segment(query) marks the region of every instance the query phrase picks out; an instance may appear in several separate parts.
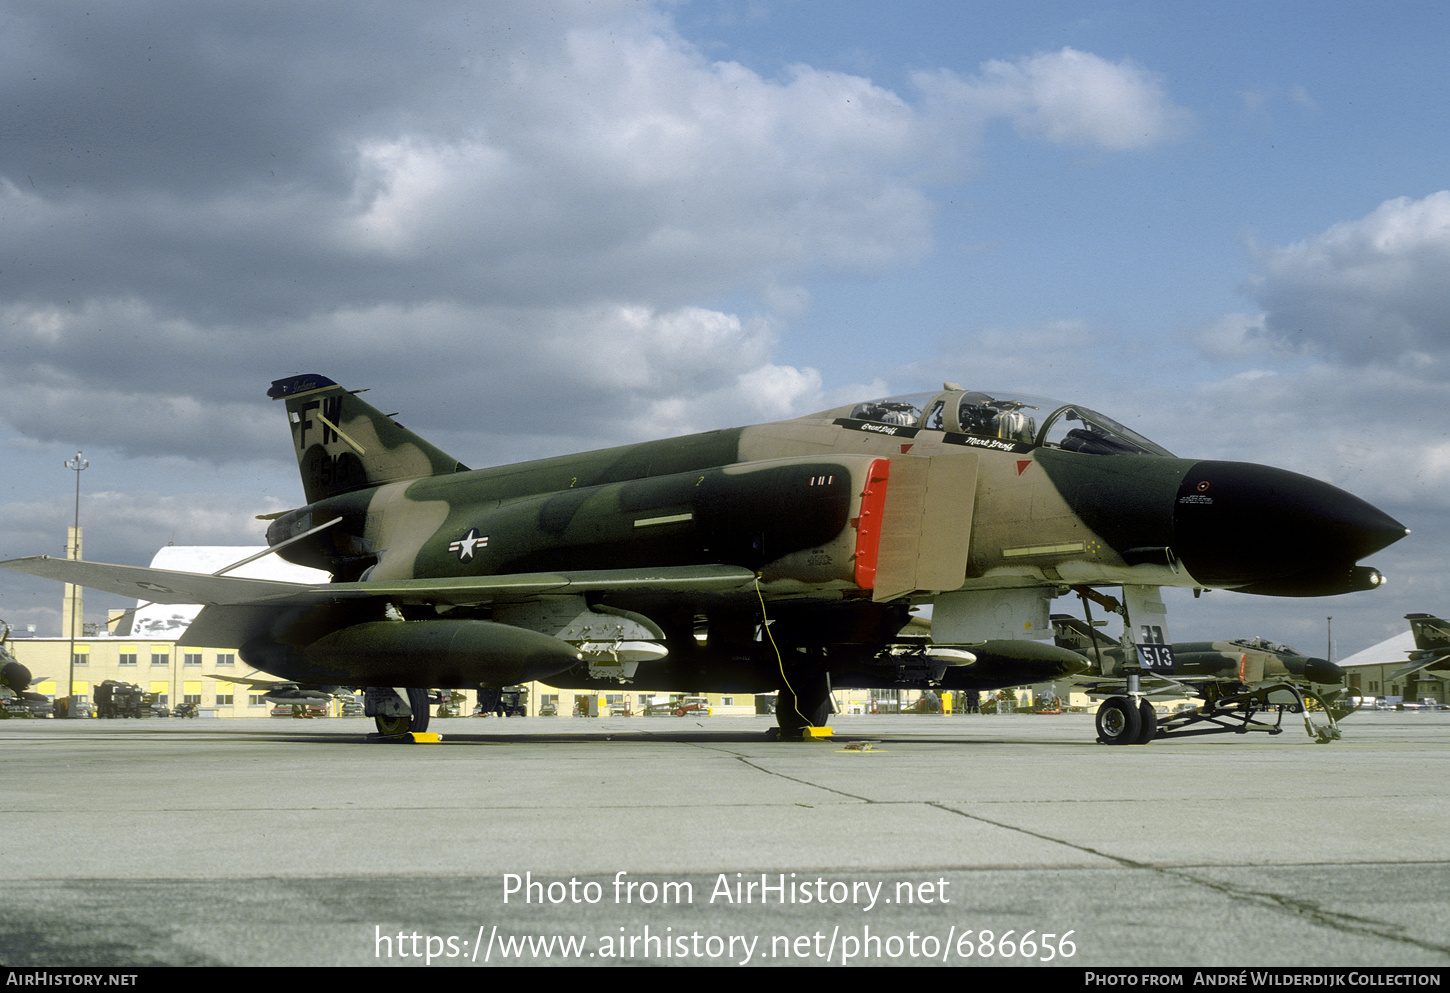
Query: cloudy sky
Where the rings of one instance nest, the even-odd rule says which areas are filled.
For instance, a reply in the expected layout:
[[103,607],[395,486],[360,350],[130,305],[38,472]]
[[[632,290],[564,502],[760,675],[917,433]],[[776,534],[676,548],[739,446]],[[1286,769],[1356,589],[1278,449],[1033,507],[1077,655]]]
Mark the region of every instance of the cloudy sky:
[[[1319,653],[1332,615],[1338,658],[1403,630],[1406,611],[1450,612],[1442,564],[1450,535],[1450,292],[1450,86],[1443,53],[1450,15],[1433,5],[827,2],[744,0],[370,3],[0,0],[0,557],[62,552],[77,479],[61,463],[83,449],[81,512],[87,559],[144,564],[162,544],[257,544],[260,515],[302,503],[282,410],[264,397],[271,380],[307,371],[330,375],[472,466],[800,414],[852,399],[935,388],[943,380],[1078,400],[1119,418],[1181,455],[1267,462],[1332,481],[1383,507],[1416,533],[1373,559],[1391,586],[1351,597],[1296,602],[1217,593],[1172,599],[1175,637],[1266,635]],[[58,586],[0,576],[0,617],[59,633]],[[88,617],[115,602],[92,593]]]

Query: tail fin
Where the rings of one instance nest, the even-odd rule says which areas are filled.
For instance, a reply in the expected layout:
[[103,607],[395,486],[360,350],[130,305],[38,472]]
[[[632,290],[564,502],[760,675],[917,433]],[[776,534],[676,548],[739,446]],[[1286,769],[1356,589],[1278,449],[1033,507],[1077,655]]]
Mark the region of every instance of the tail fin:
[[392,482],[467,470],[462,464],[325,377],[311,374],[274,381],[267,396],[285,401],[307,502]]
[[1442,652],[1450,648],[1450,625],[1444,620],[1428,614],[1410,614],[1405,617],[1410,623],[1416,649],[1422,651],[1437,651]]

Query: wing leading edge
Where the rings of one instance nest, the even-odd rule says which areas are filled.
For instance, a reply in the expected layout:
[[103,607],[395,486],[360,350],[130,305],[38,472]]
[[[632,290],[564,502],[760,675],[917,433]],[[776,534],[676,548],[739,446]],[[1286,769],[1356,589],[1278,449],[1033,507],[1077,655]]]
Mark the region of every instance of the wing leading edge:
[[756,577],[750,569],[721,565],[680,566],[633,569],[510,574],[469,578],[435,578],[372,582],[308,584],[211,575],[38,556],[0,562],[3,568],[125,596],[136,596],[152,602],[212,606],[292,606],[361,598],[383,597],[405,603],[436,603],[450,605],[479,605],[500,600],[517,601],[550,594],[637,590],[723,592],[750,586]]

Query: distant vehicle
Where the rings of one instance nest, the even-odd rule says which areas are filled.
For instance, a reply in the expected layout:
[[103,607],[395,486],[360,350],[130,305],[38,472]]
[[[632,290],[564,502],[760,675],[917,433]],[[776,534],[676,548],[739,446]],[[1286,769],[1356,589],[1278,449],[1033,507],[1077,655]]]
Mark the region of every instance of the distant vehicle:
[[53,703],[53,715],[57,718],[73,717],[78,718],[90,718],[96,715],[90,702],[83,697],[78,697],[73,700],[66,697],[57,697]]
[[96,688],[95,695],[97,714],[101,719],[126,718],[137,718],[151,716],[150,704],[154,702],[154,696],[149,697],[136,685],[114,680],[105,680]]
[[642,716],[650,717],[673,716],[675,708],[675,702],[662,697],[654,697],[646,704],[640,712]]
[[711,710],[706,697],[696,696],[682,698],[675,706],[673,712],[676,717],[695,716],[710,716]]
[[471,715],[477,717],[485,717],[496,714],[501,717],[527,717],[528,695],[528,687],[523,685],[510,685],[499,688],[480,687],[478,691],[478,701]]
[[1416,701],[1403,701],[1395,705],[1393,709],[1399,711],[1436,711],[1450,708],[1431,697],[1426,697]]

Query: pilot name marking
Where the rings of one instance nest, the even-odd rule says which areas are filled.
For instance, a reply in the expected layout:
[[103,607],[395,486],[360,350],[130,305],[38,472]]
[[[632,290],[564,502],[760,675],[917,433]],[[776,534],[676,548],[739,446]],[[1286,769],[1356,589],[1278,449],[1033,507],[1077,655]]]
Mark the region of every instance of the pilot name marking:
[[888,435],[896,435],[899,429],[895,426],[876,424],[865,424],[859,426],[859,430],[870,432],[880,433]]
[[953,435],[946,439],[950,442],[968,447],[980,448],[1006,452],[1019,452],[1019,445],[1013,442],[999,439],[978,437],[965,435]]

